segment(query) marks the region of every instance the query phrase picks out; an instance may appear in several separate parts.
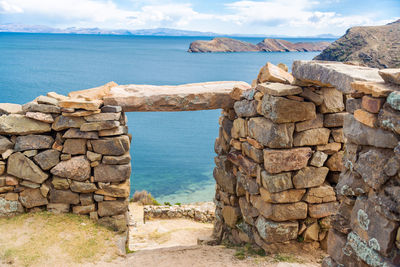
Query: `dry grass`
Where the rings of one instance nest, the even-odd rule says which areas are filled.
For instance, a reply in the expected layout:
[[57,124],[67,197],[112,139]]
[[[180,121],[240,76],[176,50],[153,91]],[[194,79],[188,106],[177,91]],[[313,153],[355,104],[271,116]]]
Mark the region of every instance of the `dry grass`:
[[64,266],[69,264],[73,265],[77,263],[88,262],[94,262],[100,259],[104,261],[110,261],[116,258],[116,254],[117,250],[115,240],[115,234],[111,231],[92,222],[87,217],[70,214],[61,214],[57,215],[46,212],[38,212],[40,213],[25,214],[9,218],[0,218],[0,263],[16,265],[17,266],[47,265],[51,262],[55,264],[60,263]]

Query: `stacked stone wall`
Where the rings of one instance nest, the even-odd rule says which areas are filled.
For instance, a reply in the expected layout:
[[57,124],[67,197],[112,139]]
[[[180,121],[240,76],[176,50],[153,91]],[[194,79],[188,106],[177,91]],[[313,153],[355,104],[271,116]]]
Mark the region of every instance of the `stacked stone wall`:
[[215,233],[221,238],[227,238],[236,243],[255,243],[268,251],[271,244],[297,242],[308,243],[313,247],[326,247],[327,234],[330,227],[331,215],[335,215],[338,204],[334,188],[342,168],[341,159],[343,155],[343,133],[344,101],[343,94],[333,87],[306,85],[295,81],[293,76],[282,69],[268,63],[261,71],[253,85],[253,89],[247,90],[234,89],[231,95],[236,101],[232,109],[225,109],[220,119],[220,133],[215,144],[216,153],[214,174],[217,184],[215,200],[217,208]]
[[323,265],[327,267],[346,266],[400,266],[400,232],[399,228],[400,216],[400,181],[399,177],[400,161],[399,129],[400,117],[400,70],[388,70],[379,72],[387,83],[381,83],[356,81],[351,84],[355,91],[347,101],[347,114],[344,120],[344,135],[346,139],[346,149],[344,157],[344,170],[341,174],[336,189],[340,203],[338,211],[332,221],[332,228],[329,233],[328,240],[328,252],[331,256],[324,260]]
[[33,101],[22,106],[14,104],[0,104],[0,216],[9,216],[20,213],[44,210],[56,213],[65,213],[86,214],[100,223],[120,232],[127,231],[128,198],[130,191],[129,181],[131,170],[129,150],[130,144],[130,138],[126,124],[126,117],[119,106],[103,106],[102,100],[87,100],[83,98],[70,98],[52,93],[47,96],[40,96]]
[[295,62],[293,66],[293,76],[271,64],[262,68],[250,91],[235,87],[231,94],[235,102],[233,108],[224,110],[220,119],[220,131],[215,143],[216,153],[214,175],[217,185],[215,198],[216,208],[216,218],[214,234],[219,240],[227,239],[234,243],[254,243],[270,252],[277,248],[280,253],[291,245],[321,247],[331,256],[323,260],[323,266],[400,266],[399,242],[400,236],[399,228],[400,214],[399,146],[400,96],[400,86],[393,83],[400,80],[399,69],[380,73],[387,83],[377,74],[379,70],[336,63],[314,62]]

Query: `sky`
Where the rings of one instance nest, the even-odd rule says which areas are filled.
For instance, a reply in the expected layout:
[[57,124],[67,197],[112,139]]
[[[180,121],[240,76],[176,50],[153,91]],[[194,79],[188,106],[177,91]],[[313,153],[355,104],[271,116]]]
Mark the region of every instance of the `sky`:
[[240,0],[236,1],[228,0],[99,0],[0,0],[0,24],[10,24],[41,25],[60,28],[75,27],[97,27],[105,29],[124,29],[133,30],[137,29],[166,28],[212,32],[224,34],[255,34],[301,36],[311,36],[321,34],[343,35],[348,27],[366,25],[382,25],[400,18],[400,0],[276,0],[252,1]]

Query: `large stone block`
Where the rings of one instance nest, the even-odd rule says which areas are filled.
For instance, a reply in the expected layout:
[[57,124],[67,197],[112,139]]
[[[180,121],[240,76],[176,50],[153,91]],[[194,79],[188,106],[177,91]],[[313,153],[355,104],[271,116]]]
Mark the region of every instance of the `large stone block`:
[[75,206],[72,208],[72,212],[75,214],[88,214],[96,210],[95,204],[91,204],[89,205]]
[[321,91],[323,99],[324,99],[322,104],[320,105],[320,109],[321,113],[334,113],[343,111],[345,107],[344,106],[343,96],[342,92],[341,92],[335,88],[329,87],[325,87],[327,88],[322,88]]
[[[121,125],[119,121],[100,121],[98,122],[88,122],[81,125],[80,130],[81,131],[96,131],[107,130],[115,128]],[[108,114],[110,113],[106,113],[104,114]]]
[[52,129],[56,131],[60,131],[65,130],[71,128],[80,128],[82,124],[86,123],[86,122],[83,118],[79,117],[72,117],[62,116],[62,115],[57,117],[52,125]]
[[400,134],[400,112],[393,109],[387,104],[385,104],[383,108],[383,109],[380,110],[378,117],[378,122],[380,127],[386,130],[390,130],[398,134]]
[[257,197],[254,201],[253,206],[257,208],[262,216],[268,219],[279,222],[284,221],[296,220],[305,219],[307,216],[307,204],[304,202],[300,202],[284,204],[274,204],[264,201],[261,197]]
[[322,128],[323,126],[324,116],[321,114],[317,114],[316,118],[314,119],[296,123],[295,129],[297,132],[301,132],[306,130],[318,128]]
[[267,149],[264,150],[264,166],[266,171],[273,174],[282,172],[287,171],[298,170],[303,168],[307,166],[308,161],[312,154],[311,148],[306,147],[302,148],[286,149],[279,150]]
[[307,202],[308,203],[312,203],[312,204],[328,202],[336,201],[336,194],[333,188],[328,184],[324,184],[318,187],[308,189],[308,190],[303,200]]
[[259,211],[248,202],[245,197],[240,197],[239,200],[239,206],[244,220],[248,223],[252,225],[254,225],[255,219],[255,217],[258,217],[259,213]]
[[111,165],[101,164],[95,167],[94,170],[94,180],[97,182],[120,182],[125,181],[125,180],[130,178],[131,170],[131,164],[129,163],[130,164],[120,165]]
[[269,62],[267,62],[267,64],[261,68],[257,78],[257,82],[260,83],[269,82],[273,82],[291,84],[294,82],[294,77],[289,73],[274,65]]
[[103,217],[106,216],[110,216],[117,215],[125,213],[128,209],[128,203],[124,201],[103,201],[98,203],[98,212],[99,216]]
[[298,79],[321,86],[331,87],[335,87],[344,93],[351,93],[353,90],[351,86],[351,82],[359,80],[360,81],[382,81],[381,77],[378,74],[378,70],[366,67],[354,66],[337,62],[315,61],[316,60],[310,61],[300,60],[298,61],[294,61],[292,69],[293,75]]
[[39,104],[34,102],[30,102],[23,105],[22,108],[24,112],[32,112],[51,113],[57,114],[61,113],[60,107],[52,105],[43,104]]
[[93,147],[94,152],[99,153],[104,155],[119,156],[120,156],[124,154],[128,151],[129,151],[130,145],[130,141],[128,136],[124,135],[125,136],[112,137],[96,140],[92,140],[90,141]]
[[232,137],[237,139],[241,137],[243,138],[247,136],[248,134],[247,122],[245,119],[241,118],[238,118],[233,121],[233,126],[231,130],[231,135]]
[[312,102],[317,106],[321,105],[324,99],[323,98],[320,94],[315,92],[311,89],[309,87],[305,87],[302,94],[300,94],[300,96],[305,98]]
[[[0,217],[13,215],[24,212],[24,208],[23,207],[19,201],[10,200],[0,197]],[[0,110],[1,112],[1,108]]]
[[66,139],[64,143],[62,152],[66,154],[77,155],[82,154],[86,154],[86,139]]
[[385,171],[389,167],[387,164],[390,158],[394,157],[394,153],[390,150],[371,148],[365,152],[361,152],[355,165],[354,166],[354,170],[358,172],[361,176],[367,185],[377,190],[386,182],[389,178]]
[[337,212],[338,207],[338,203],[336,202],[327,202],[329,203],[315,204],[309,205],[308,210],[309,216],[312,218],[321,218],[336,214]]
[[330,156],[330,158],[326,161],[325,166],[329,168],[330,171],[340,171],[344,170],[343,161],[344,151],[339,151]]
[[223,191],[233,194],[235,194],[236,182],[236,176],[233,175],[233,173],[229,172],[217,167],[218,168],[214,168],[214,170],[213,175],[215,179],[217,184],[221,187]]
[[59,163],[53,168],[52,168],[50,172],[54,175],[75,180],[78,181],[83,181],[87,180],[90,176],[91,169],[90,168],[90,163],[86,158],[85,156],[77,156],[65,161],[62,161]]
[[28,118],[23,115],[15,114],[11,114],[9,115],[4,115],[0,117],[0,134],[11,135],[21,135],[36,134],[49,132],[51,131],[50,124],[42,122]]
[[55,166],[59,163],[60,159],[60,152],[56,150],[52,149],[48,149],[50,150],[46,150],[34,156],[33,160],[40,166],[42,170],[48,170]]
[[315,119],[316,117],[315,105],[310,102],[302,102],[291,100],[281,97],[277,97],[266,95],[263,97],[261,109],[262,113],[265,117],[270,119],[276,123],[283,123],[303,121]]
[[130,189],[130,181],[129,179],[124,182],[119,184],[113,185],[115,184],[108,184],[100,185],[100,189],[96,191],[94,192],[99,195],[103,195],[113,197],[121,197],[125,198],[129,197]]
[[13,149],[14,148],[14,144],[7,138],[2,136],[0,136],[0,154],[1,154],[10,149]]
[[79,193],[88,193],[95,192],[97,189],[96,185],[93,183],[88,182],[84,182],[72,181],[70,185],[70,187],[71,191]]
[[241,101],[236,101],[234,104],[234,109],[238,117],[251,117],[256,115],[257,114],[256,105],[256,101],[243,100]]
[[347,113],[345,112],[340,112],[338,113],[326,114],[324,117],[324,127],[342,127],[343,125],[344,118]]
[[330,130],[326,128],[315,128],[317,129],[304,130],[306,131],[299,132],[294,135],[293,141],[293,145],[296,146],[311,146],[328,144],[330,134]]
[[108,113],[103,113],[95,114],[88,116],[84,117],[85,120],[89,122],[108,121],[117,121],[119,120],[121,116],[121,112],[106,112]]
[[248,194],[259,194],[259,186],[256,181],[256,179],[246,175],[239,171],[237,173],[237,182],[239,185],[239,182]]
[[352,212],[351,219],[351,226],[353,231],[372,248],[386,256],[387,256],[393,247],[398,227],[398,223],[389,220],[376,211],[375,206],[378,204],[359,197],[357,199]]
[[302,88],[298,86],[280,83],[275,83],[268,82],[264,83],[261,83],[257,85],[256,89],[264,94],[266,94],[274,96],[281,96],[296,95],[302,93]]
[[293,177],[293,183],[296,189],[305,188],[307,188],[319,186],[323,184],[327,175],[329,171],[329,169],[325,167],[315,168],[317,167],[305,167],[297,172]]
[[379,70],[379,75],[383,78],[385,82],[395,84],[400,85],[400,71],[398,68],[395,68],[391,69],[385,69]]
[[98,132],[85,132],[81,131],[77,128],[71,128],[67,130],[63,136],[63,138],[78,139],[98,139],[99,135]]
[[357,196],[362,195],[368,193],[369,188],[367,185],[358,173],[347,170],[347,171],[341,173],[340,176],[338,184],[336,186],[336,191],[338,195],[345,196]]
[[131,160],[131,158],[129,152],[128,152],[121,156],[104,156],[102,162],[103,164],[116,165],[128,164]]
[[222,209],[222,213],[225,223],[232,228],[235,228],[236,223],[240,217],[241,213],[240,214],[240,209],[237,207],[228,206],[224,206]]
[[353,115],[347,114],[344,120],[344,135],[347,139],[347,142],[356,144],[361,145],[366,145],[384,148],[393,148],[398,144],[399,139],[394,133],[380,129],[372,128],[365,125],[355,120]]
[[48,177],[48,174],[44,173],[33,161],[26,157],[22,153],[18,152],[13,154],[8,158],[7,169],[7,173],[15,176],[19,178],[33,182],[39,184],[43,183]]
[[56,203],[73,204],[75,205],[79,203],[80,202],[79,198],[79,194],[73,192],[69,190],[58,190],[52,189],[54,190],[50,190],[50,194],[49,199],[51,203]]
[[276,193],[293,188],[293,186],[290,172],[275,174],[270,174],[265,171],[261,171],[261,181],[263,186],[271,193]]
[[376,98],[369,96],[365,95],[362,97],[362,101],[361,104],[362,108],[369,112],[374,113],[379,113],[380,110],[382,106],[385,102],[385,98]]
[[46,149],[51,148],[53,143],[54,143],[54,139],[50,136],[42,135],[28,135],[26,136],[18,136],[16,139],[16,143],[14,149],[16,151],[21,151],[39,149]]
[[260,194],[263,200],[267,202],[276,203],[293,203],[301,201],[306,191],[305,189],[291,189],[283,191],[277,193],[273,193],[269,192],[269,190],[262,188],[260,188]]
[[254,176],[253,177],[257,176],[257,168],[258,164],[251,159],[244,156],[240,153],[240,152],[236,151],[228,154],[227,158],[234,164],[237,166],[242,168],[244,172],[250,176]]
[[294,124],[292,123],[277,124],[268,119],[261,117],[256,117],[250,119],[248,123],[248,130],[250,137],[254,138],[261,144],[268,147],[273,148],[288,148],[292,147],[293,139]]
[[66,108],[83,109],[91,111],[92,110],[98,110],[102,104],[104,102],[100,100],[87,100],[80,98],[72,98],[68,99],[59,101],[58,105],[61,107]]
[[26,189],[20,193],[19,198],[20,201],[23,206],[27,208],[33,208],[33,207],[46,205],[48,204],[48,200],[41,194],[40,189]]
[[256,162],[258,163],[262,163],[263,161],[263,153],[261,149],[258,149],[254,147],[248,143],[247,142],[243,142],[242,144],[241,142],[241,149],[246,156],[252,159]]
[[274,222],[266,219],[260,215],[256,222],[256,227],[259,234],[267,243],[279,243],[297,239],[298,227],[298,222]]

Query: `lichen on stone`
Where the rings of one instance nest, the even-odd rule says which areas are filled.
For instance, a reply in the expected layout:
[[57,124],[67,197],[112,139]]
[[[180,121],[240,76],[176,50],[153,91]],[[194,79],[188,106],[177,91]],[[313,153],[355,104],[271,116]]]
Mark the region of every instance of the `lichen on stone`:
[[359,224],[361,228],[367,231],[369,226],[370,221],[367,214],[364,210],[360,209],[359,209],[357,213],[357,217]]

